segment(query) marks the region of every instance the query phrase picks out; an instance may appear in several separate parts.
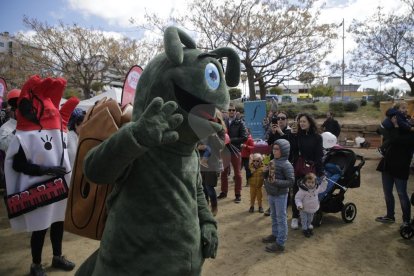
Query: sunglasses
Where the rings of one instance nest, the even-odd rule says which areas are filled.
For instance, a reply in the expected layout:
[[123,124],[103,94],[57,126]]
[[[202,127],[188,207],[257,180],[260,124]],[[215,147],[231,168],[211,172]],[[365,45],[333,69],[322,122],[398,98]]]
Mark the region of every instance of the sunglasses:
[[288,118],[284,117],[276,117],[278,121],[279,120],[286,120]]
[[253,162],[260,162],[260,160],[253,160]]
[[228,109],[229,112],[234,111],[236,110],[234,109]]

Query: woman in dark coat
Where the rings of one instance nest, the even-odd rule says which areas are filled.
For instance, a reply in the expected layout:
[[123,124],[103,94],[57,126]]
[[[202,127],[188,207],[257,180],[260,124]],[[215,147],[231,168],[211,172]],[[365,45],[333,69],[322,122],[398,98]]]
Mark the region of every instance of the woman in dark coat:
[[[298,160],[299,156],[301,156],[307,161],[312,163],[315,169],[314,173],[320,178],[324,173],[322,161],[323,153],[322,137],[317,131],[316,123],[313,117],[307,113],[300,113],[297,117],[296,121],[292,127],[291,134],[291,142],[293,162],[294,168]],[[298,224],[299,212],[295,203],[292,199],[292,220],[291,225],[292,229],[298,229]],[[294,198],[299,189],[297,183],[305,175],[300,175],[295,169],[295,183],[292,188],[293,194],[291,198]]]
[[387,212],[385,216],[376,217],[376,221],[384,223],[395,223],[395,202],[393,194],[393,187],[395,186],[399,197],[402,214],[403,226],[410,224],[411,214],[411,209],[410,202],[407,191],[407,183],[410,172],[410,165],[413,154],[414,146],[414,141],[410,139],[410,135],[401,135],[399,132],[399,128],[395,115],[391,120],[395,127],[390,129],[381,128],[381,134],[390,142],[384,156],[380,161],[376,170],[381,172],[383,189]]

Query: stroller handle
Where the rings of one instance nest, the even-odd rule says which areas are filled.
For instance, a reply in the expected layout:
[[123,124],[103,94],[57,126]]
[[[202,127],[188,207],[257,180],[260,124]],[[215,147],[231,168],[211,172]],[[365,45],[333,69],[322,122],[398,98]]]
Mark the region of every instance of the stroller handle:
[[364,166],[365,162],[365,158],[363,156],[356,154],[356,158],[359,162],[360,163],[356,166],[359,170],[360,169]]

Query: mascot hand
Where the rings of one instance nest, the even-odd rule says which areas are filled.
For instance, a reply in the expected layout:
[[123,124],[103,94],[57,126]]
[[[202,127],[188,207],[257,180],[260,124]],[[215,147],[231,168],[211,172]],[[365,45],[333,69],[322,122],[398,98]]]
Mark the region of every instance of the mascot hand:
[[164,103],[163,99],[159,97],[153,99],[146,109],[142,114],[138,120],[131,125],[132,131],[134,136],[137,140],[138,143],[147,147],[152,147],[164,144],[176,142],[178,139],[178,133],[174,130],[183,122],[183,116],[180,114],[173,114],[178,107],[175,102],[171,101]]
[[215,258],[216,256],[218,245],[218,240],[217,231],[216,227],[212,224],[203,224],[201,228],[201,235],[202,249],[202,253],[204,258]]
[[48,167],[44,166],[40,166],[40,174],[43,175],[47,175],[62,176],[66,174],[66,168],[61,166],[54,166]]

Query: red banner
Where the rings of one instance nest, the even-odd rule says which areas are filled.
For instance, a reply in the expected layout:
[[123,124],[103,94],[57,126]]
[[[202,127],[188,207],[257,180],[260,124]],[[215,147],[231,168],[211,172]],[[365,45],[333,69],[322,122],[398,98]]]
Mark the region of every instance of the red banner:
[[135,95],[135,93],[138,82],[143,70],[140,66],[136,65],[134,65],[129,71],[127,75],[126,76],[123,87],[121,102],[121,106],[123,107],[129,103],[133,103]]
[[7,85],[4,79],[0,77],[0,107],[3,100],[3,98],[7,92]]

